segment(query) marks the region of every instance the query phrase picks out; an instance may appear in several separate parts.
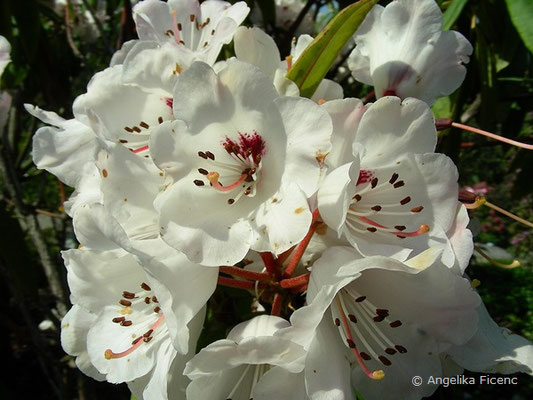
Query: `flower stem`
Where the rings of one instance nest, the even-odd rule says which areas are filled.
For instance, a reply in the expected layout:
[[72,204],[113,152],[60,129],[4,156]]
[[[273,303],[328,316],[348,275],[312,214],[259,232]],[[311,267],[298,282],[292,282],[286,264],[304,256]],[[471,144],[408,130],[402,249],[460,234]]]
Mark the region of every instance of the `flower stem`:
[[275,316],[279,316],[281,312],[282,300],[281,295],[278,293],[277,292],[274,296],[272,304],[271,315]]
[[290,278],[281,280],[280,285],[283,288],[292,288],[301,286],[308,283],[310,275],[310,273],[308,273],[292,278]]
[[[217,282],[220,285],[230,287],[243,289],[250,290],[254,290],[255,288],[256,283],[254,282],[246,281],[242,281],[224,277],[219,276]],[[263,283],[258,283],[259,287],[263,288],[267,286]]]
[[307,234],[297,246],[296,250],[293,253],[292,257],[289,262],[285,270],[284,274],[286,277],[291,276],[297,267],[310,241],[318,226],[318,220],[320,216],[318,209],[313,211],[311,225]]
[[533,150],[533,144],[527,144],[510,139],[476,128],[465,125],[460,123],[452,122],[451,125],[456,128],[461,129],[478,134],[512,145],[518,147],[530,150]]
[[267,252],[263,252],[259,253],[263,261],[267,271],[270,276],[277,281],[278,281],[281,275],[281,270],[280,266],[277,261],[272,254],[273,253]]
[[245,270],[246,269],[230,266],[220,266],[219,270],[224,273],[236,276],[250,280],[267,282],[270,280],[270,276],[268,274]]

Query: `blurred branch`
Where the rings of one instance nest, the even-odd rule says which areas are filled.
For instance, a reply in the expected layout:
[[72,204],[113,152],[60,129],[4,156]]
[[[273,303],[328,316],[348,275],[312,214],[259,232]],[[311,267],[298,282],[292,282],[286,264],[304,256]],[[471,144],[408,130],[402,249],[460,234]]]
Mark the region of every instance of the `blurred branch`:
[[24,203],[21,185],[16,172],[11,151],[11,146],[8,138],[13,136],[13,132],[16,128],[15,117],[16,119],[16,109],[13,107],[10,112],[8,130],[3,132],[3,144],[0,154],[0,173],[5,187],[13,203],[15,215],[20,223],[25,222],[22,228],[26,229],[32,241],[35,246],[52,293],[55,298],[57,310],[60,317],[64,316],[67,312],[65,291],[57,269],[50,256],[47,244],[45,240],[36,214],[32,213],[30,208]]

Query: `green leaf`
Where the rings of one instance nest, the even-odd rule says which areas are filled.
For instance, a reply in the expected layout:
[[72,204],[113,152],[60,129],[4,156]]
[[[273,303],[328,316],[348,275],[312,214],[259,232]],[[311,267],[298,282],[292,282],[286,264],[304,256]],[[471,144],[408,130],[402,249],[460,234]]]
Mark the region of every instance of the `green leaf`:
[[305,50],[287,74],[287,78],[295,82],[300,89],[301,96],[310,98],[336,59],[340,52],[355,32],[364,19],[366,15],[378,0],[360,0],[341,11],[325,28]]
[[506,0],[506,5],[512,21],[526,47],[533,53],[533,2],[530,0]]
[[469,0],[453,0],[446,10],[443,15],[443,30],[449,30],[453,25],[459,17],[466,4]]

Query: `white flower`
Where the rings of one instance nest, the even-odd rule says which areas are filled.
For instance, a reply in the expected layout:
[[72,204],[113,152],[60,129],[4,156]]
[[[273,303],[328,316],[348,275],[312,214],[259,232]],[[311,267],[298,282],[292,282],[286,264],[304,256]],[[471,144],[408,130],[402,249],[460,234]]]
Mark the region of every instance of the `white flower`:
[[[9,93],[1,91],[0,94],[0,131],[2,131],[7,121],[8,114],[11,104],[12,99]],[[10,44],[4,36],[0,36],[0,79],[5,68],[11,61],[10,54],[11,48]]]
[[430,255],[411,260],[407,265],[386,257],[362,257],[353,249],[346,247],[335,247],[325,251],[321,259],[314,263],[307,294],[307,306],[297,310],[291,317],[292,327],[280,331],[275,335],[297,341],[309,350],[305,365],[305,377],[308,394],[312,400],[336,398],[355,399],[354,388],[366,399],[413,399],[430,395],[437,386],[414,387],[410,381],[415,374],[426,380],[428,376],[442,376],[439,354],[452,346],[465,344],[478,328],[476,308],[480,302],[479,296],[471,289],[469,282],[438,262],[432,263],[435,257]]
[[[295,63],[305,49],[314,39],[308,35],[301,35],[296,42],[293,42],[290,55],[291,57],[284,61],[280,61],[280,52],[275,42],[271,37],[261,30],[257,28],[251,28],[241,27],[235,32],[234,45],[235,53],[237,58],[242,61],[247,62],[258,67],[273,80],[275,86],[280,95],[294,96],[299,96],[299,89],[293,82],[285,78],[290,65]],[[311,99],[315,101],[324,100],[326,101],[343,98],[343,89],[339,84],[328,79],[323,79]]]
[[92,129],[75,119],[65,120],[55,113],[43,110],[30,104],[25,104],[26,111],[50,126],[39,127],[33,138],[33,148],[32,153],[34,162],[39,169],[44,169],[58,177],[63,182],[70,186],[76,186],[82,175],[85,164],[94,160],[97,147],[96,137]]
[[11,61],[10,54],[11,50],[11,46],[9,42],[8,42],[6,38],[0,35],[0,78],[5,68]]
[[302,400],[306,399],[303,377],[299,372],[303,369],[303,360],[306,353],[302,347],[288,340],[273,336],[278,330],[289,326],[288,322],[278,317],[264,315],[242,323],[233,328],[226,339],[217,341],[204,348],[186,365],[185,373],[192,381],[187,388],[187,398],[191,400],[207,399],[212,400],[248,400],[252,398],[256,400]]
[[279,97],[269,78],[251,65],[231,59],[218,75],[206,64],[197,63],[178,77],[173,97],[182,99],[174,104],[174,115],[177,121],[163,124],[155,130],[150,140],[150,150],[154,161],[173,181],[158,198],[155,203],[160,212],[160,221],[163,240],[184,253],[193,261],[206,265],[232,265],[242,259],[250,248],[257,251],[269,251],[279,254],[296,244],[307,232],[311,219],[307,198],[315,192],[320,178],[320,161],[330,148],[331,121],[326,112],[310,100],[290,97]]
[[[403,260],[413,251],[417,254],[432,246],[448,247],[446,232],[451,229],[457,212],[457,171],[452,161],[444,155],[432,153],[436,143],[436,133],[431,112],[426,104],[416,99],[408,99],[402,103],[398,97],[386,97],[370,106],[359,121],[360,109],[350,110],[351,100],[327,103],[322,106],[329,111],[341,110],[334,118],[336,128],[331,141],[339,147],[334,148],[333,164],[343,164],[327,175],[318,192],[318,206],[323,220],[365,255],[387,255]],[[447,265],[452,266],[456,260],[450,248],[444,255]],[[344,125],[339,122],[343,114],[347,118]]]
[[[190,319],[184,327],[178,321],[183,319],[173,302],[171,292],[183,286],[179,273],[166,274],[164,285],[151,274],[147,274],[131,255],[119,249],[102,252],[85,249],[70,250],[63,253],[68,273],[68,279],[73,306],[62,321],[61,343],[66,352],[76,357],[76,365],[86,374],[96,379],[105,379],[112,383],[128,382],[131,388],[139,398],[162,399],[177,398],[177,393],[167,396],[167,383],[170,369],[172,374],[181,375],[185,364],[193,355],[196,342],[202,327],[204,312],[203,308],[198,309],[195,317]],[[184,398],[183,392],[179,398]]]
[[434,0],[396,0],[384,7],[377,5],[369,12],[354,36],[357,46],[350,56],[348,63],[354,77],[360,82],[374,86],[377,98],[390,95],[402,97],[416,97],[431,105],[437,97],[448,95],[458,88],[465,76],[466,70],[463,64],[468,63],[472,47],[466,38],[456,31],[442,31],[442,13]]
[[170,0],[166,3],[159,0],[146,0],[134,6],[134,17],[140,41],[153,41],[161,44],[170,42],[179,47],[180,51],[184,54],[187,61],[187,66],[195,60],[201,60],[213,66],[223,45],[230,42],[235,31],[249,13],[249,7],[242,1],[232,5],[224,1],[206,0],[200,5],[198,0]]

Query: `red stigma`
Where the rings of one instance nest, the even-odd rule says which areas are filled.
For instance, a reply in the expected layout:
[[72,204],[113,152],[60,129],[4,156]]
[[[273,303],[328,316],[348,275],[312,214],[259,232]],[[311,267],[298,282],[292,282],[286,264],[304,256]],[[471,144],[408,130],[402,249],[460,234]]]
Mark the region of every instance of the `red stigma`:
[[243,159],[247,159],[250,155],[252,157],[253,161],[256,165],[260,162],[265,152],[265,143],[261,136],[256,132],[254,130],[253,134],[245,133],[239,133],[238,143],[226,136],[225,140],[222,144],[228,153],[233,153],[239,156]]

